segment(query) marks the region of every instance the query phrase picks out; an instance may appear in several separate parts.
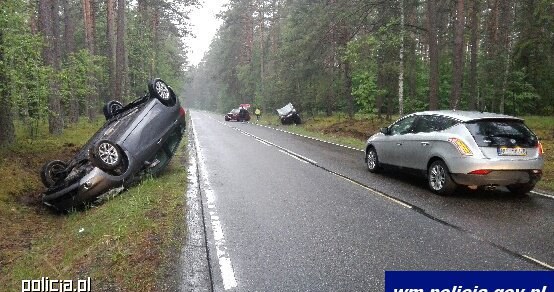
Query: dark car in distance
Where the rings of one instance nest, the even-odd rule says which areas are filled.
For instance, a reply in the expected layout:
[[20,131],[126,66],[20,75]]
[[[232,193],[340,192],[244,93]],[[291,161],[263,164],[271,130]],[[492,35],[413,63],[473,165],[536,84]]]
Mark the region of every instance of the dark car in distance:
[[166,166],[176,150],[186,127],[185,112],[172,89],[162,79],[154,79],[148,85],[149,93],[124,106],[116,101],[108,102],[103,109],[107,121],[89,140],[71,160],[67,161],[56,160],[46,163],[42,169],[41,176],[42,181],[47,188],[42,197],[43,203],[60,210],[64,210],[79,206],[92,201],[104,193],[115,188],[127,186],[146,172],[156,174]]
[[[224,116],[225,121],[232,121],[232,120],[236,121],[240,121],[240,108],[236,108],[238,109],[233,109],[228,113]],[[250,115],[248,111],[248,110],[244,109],[245,113],[244,121],[250,121]]]

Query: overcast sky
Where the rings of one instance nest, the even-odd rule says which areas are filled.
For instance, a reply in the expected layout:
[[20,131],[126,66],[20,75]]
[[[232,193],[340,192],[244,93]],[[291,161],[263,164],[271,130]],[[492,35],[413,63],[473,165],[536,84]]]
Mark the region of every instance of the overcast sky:
[[189,16],[191,21],[194,38],[190,37],[186,38],[186,41],[189,47],[189,53],[188,57],[191,65],[197,65],[201,60],[208,49],[212,39],[217,31],[217,30],[221,24],[221,20],[216,18],[216,14],[222,11],[224,5],[228,3],[228,0],[204,0],[202,9],[193,10]]

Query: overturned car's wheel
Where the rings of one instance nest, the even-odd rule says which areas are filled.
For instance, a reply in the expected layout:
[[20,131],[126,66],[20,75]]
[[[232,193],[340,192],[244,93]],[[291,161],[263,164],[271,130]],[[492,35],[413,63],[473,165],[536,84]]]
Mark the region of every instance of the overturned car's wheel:
[[118,113],[118,111],[122,109],[124,107],[123,106],[120,102],[112,100],[105,104],[103,108],[103,112],[106,119],[107,120],[108,120]]
[[121,164],[122,160],[122,153],[120,149],[113,142],[106,140],[99,140],[93,147],[92,152],[92,158],[95,165],[100,168],[104,170],[111,170],[117,168]]
[[176,96],[172,89],[162,80],[157,78],[150,82],[148,86],[150,95],[157,99],[163,104],[167,106],[173,106],[176,102]]
[[44,185],[49,188],[53,186],[58,182],[64,179],[67,175],[67,164],[64,162],[59,160],[55,160],[49,162],[44,165],[41,171],[41,179]]

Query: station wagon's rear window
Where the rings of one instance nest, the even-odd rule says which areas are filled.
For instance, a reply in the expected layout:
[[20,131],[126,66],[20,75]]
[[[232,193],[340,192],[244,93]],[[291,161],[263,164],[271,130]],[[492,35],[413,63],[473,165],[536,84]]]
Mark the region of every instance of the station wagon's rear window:
[[470,131],[479,147],[495,147],[499,146],[514,147],[536,147],[538,142],[537,138],[525,124],[521,120],[505,119],[490,119],[482,120],[472,121],[465,123],[466,128]]

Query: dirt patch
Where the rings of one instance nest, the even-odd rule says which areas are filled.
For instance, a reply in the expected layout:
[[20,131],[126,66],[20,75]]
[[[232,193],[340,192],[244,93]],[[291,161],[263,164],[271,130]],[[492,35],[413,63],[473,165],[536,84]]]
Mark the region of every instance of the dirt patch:
[[381,124],[388,123],[377,119],[370,120],[346,119],[346,120],[328,123],[316,119],[305,124],[306,129],[313,131],[317,131],[327,135],[354,138],[360,140],[365,140],[380,129],[379,128],[383,125]]
[[37,212],[45,208],[42,204],[42,195],[40,191],[39,190],[35,190],[35,191],[28,192],[18,195],[13,195],[16,202],[21,205],[29,207],[33,207],[37,208]]

